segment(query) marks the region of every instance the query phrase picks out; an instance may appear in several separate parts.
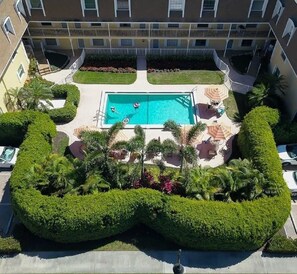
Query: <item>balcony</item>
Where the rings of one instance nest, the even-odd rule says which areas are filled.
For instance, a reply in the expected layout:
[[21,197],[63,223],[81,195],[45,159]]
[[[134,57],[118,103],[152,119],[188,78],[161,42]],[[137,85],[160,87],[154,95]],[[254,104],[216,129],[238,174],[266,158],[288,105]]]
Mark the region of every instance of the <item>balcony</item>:
[[[171,28],[161,29],[156,29],[118,28],[96,28],[92,27],[88,28],[68,28],[42,28],[32,27],[25,33],[25,37],[41,38],[74,37],[78,38],[89,37],[100,37],[123,38],[121,37],[130,38],[149,38],[153,39],[164,38],[194,38],[192,39],[201,38],[220,38],[224,39],[228,37],[229,31],[228,29],[198,29],[194,28],[190,30],[185,28],[181,29],[176,28],[172,29]],[[269,30],[260,30],[262,31],[244,29],[246,30],[230,30],[230,38],[265,38],[269,35]]]

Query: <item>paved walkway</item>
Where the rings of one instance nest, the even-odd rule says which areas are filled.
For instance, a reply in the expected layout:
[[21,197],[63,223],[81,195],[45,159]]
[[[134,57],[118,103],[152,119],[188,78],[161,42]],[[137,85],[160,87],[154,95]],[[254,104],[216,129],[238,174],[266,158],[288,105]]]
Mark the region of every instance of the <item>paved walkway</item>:
[[[123,251],[111,252],[103,251],[99,252],[93,252],[77,253],[51,252],[31,253],[21,254],[11,258],[0,259],[0,274],[11,273],[15,274],[22,273],[173,273],[172,268],[176,260],[176,253],[171,251],[167,252],[159,252]],[[182,252],[181,262],[185,268],[185,273],[234,273],[238,274],[243,273],[296,273],[297,261],[297,257],[271,257],[261,252],[247,253],[249,252]]]

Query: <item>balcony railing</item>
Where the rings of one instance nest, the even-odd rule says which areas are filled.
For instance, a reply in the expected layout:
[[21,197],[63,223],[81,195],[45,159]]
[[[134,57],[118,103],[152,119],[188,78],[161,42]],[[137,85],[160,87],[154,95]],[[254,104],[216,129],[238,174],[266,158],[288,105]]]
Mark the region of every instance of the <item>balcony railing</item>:
[[31,27],[28,32],[25,33],[25,36],[38,37],[63,37],[67,36],[76,37],[102,37],[119,38],[123,37],[132,38],[153,38],[151,39],[160,38],[211,38],[213,37],[218,38],[227,38],[229,34],[229,38],[256,38],[254,37],[264,38],[268,37],[269,30],[263,30],[259,31],[255,30],[231,30],[231,31],[224,29],[190,29],[139,29],[105,28],[58,28],[41,28]]

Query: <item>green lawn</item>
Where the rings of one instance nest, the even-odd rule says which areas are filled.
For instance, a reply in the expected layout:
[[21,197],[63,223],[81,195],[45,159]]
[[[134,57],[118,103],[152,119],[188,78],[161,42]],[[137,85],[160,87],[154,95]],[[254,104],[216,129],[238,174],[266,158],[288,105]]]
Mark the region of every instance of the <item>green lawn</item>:
[[159,85],[166,84],[222,84],[224,75],[223,73],[219,71],[197,70],[182,70],[184,71],[176,72],[172,72],[148,73],[148,82],[152,84],[161,84]]
[[131,84],[135,82],[136,78],[136,73],[119,73],[101,72],[81,71],[77,71],[73,76],[73,78],[74,82],[84,84]]
[[245,115],[249,111],[247,105],[247,96],[244,94],[236,93],[238,92],[229,91],[229,96],[228,98],[224,100],[224,104],[226,107],[226,113],[229,118],[233,120],[238,122],[242,120]]

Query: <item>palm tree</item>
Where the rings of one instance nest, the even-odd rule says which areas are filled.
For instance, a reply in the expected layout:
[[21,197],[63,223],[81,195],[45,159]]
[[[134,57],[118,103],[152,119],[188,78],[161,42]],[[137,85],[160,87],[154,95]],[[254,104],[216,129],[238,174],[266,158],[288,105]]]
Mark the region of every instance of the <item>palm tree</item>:
[[39,164],[35,164],[30,170],[27,175],[28,182],[33,182],[36,188],[40,190],[43,194],[62,196],[72,190],[76,178],[75,171],[73,164],[66,158],[57,154],[51,154],[47,156],[43,162]]
[[261,80],[261,83],[254,86],[252,90],[248,93],[248,97],[249,103],[251,107],[257,107],[255,106],[265,105],[276,108],[280,107],[280,94],[285,95],[285,92],[287,88],[287,84],[283,75],[278,76],[274,74],[264,74],[264,75]]
[[93,131],[86,131],[81,133],[81,138],[85,146],[85,156],[84,160],[85,170],[89,175],[95,171],[102,172],[103,177],[108,181],[110,180],[112,183],[119,184],[113,181],[120,177],[113,172],[121,172],[116,166],[116,162],[110,155],[113,148],[117,146],[115,142],[116,137],[119,131],[123,128],[123,124],[120,122],[116,123],[106,131],[99,131],[101,132]]
[[210,179],[212,175],[211,169],[198,166],[198,167],[191,169],[186,172],[185,173],[182,179],[185,190],[186,197],[187,196],[192,197],[199,200],[212,200],[214,199],[214,195],[218,190],[218,188],[214,185],[212,183]]
[[[35,80],[30,83],[30,84],[26,86],[21,89],[21,99],[24,104],[26,109],[35,110],[43,110],[43,111],[48,109],[48,106],[53,106],[50,100],[50,99],[54,98],[50,87],[44,83],[40,81]],[[44,101],[45,103],[41,102]]]
[[[192,145],[196,138],[201,132],[205,130],[206,126],[206,125],[200,122],[199,122],[193,126],[187,131],[184,127],[180,127],[177,123],[172,120],[168,120],[168,121],[164,123],[164,128],[171,131],[172,134],[178,147],[179,153],[181,158],[180,172],[182,173],[185,165],[186,163],[195,164],[197,159],[197,156],[195,148]],[[177,148],[177,147],[172,147],[174,152]],[[167,141],[166,141],[168,145],[171,142]]]
[[12,88],[8,90],[7,90],[5,94],[4,95],[4,102],[6,107],[8,111],[13,112],[15,111],[24,109],[22,101],[22,88]]

